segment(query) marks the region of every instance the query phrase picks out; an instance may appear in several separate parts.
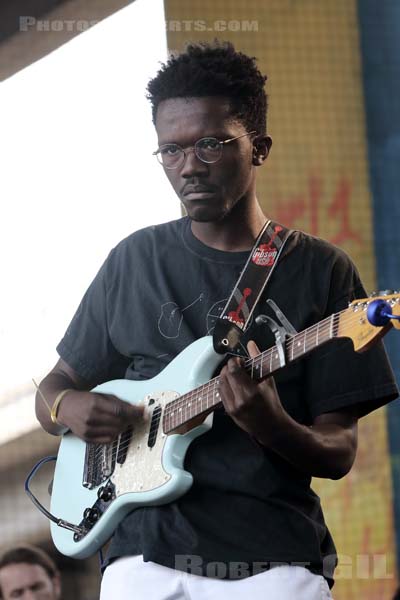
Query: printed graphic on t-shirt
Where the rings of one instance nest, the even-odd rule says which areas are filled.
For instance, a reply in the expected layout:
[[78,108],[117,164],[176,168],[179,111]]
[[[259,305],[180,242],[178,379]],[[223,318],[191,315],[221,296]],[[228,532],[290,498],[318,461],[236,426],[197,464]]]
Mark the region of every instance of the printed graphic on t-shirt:
[[158,321],[158,330],[162,336],[168,339],[174,339],[178,338],[184,316],[184,312],[195,306],[198,310],[198,304],[202,302],[204,299],[205,294],[203,292],[191,303],[182,309],[176,303],[171,301],[164,303],[161,307],[161,312]]
[[220,317],[227,302],[228,298],[225,298],[214,303],[209,310],[206,316],[206,321],[207,335],[212,335],[217,319]]

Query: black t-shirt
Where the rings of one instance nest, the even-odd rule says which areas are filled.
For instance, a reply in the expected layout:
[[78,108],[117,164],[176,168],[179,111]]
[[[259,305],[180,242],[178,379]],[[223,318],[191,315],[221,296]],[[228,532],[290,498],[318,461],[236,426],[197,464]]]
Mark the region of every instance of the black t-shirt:
[[[124,555],[143,554],[144,559],[198,574],[233,578],[253,574],[276,563],[299,563],[326,577],[331,585],[336,558],[335,547],[324,520],[318,496],[310,489],[311,478],[299,472],[282,458],[257,443],[221,410],[216,410],[212,429],[191,442],[185,460],[185,468],[193,474],[194,482],[189,492],[178,500],[164,506],[139,508],[130,513],[116,529],[108,554],[108,560]],[[131,235],[113,249],[86,293],[63,339],[57,347],[60,356],[82,377],[98,383],[116,378],[145,379],[155,376],[191,342],[212,332],[215,322],[222,310],[247,259],[248,252],[225,252],[210,248],[193,236],[188,217],[145,229]],[[395,398],[397,389],[381,343],[361,354],[355,353],[349,340],[334,340],[276,374],[275,378],[282,403],[289,414],[300,423],[311,424],[316,416],[355,404],[361,416]],[[290,238],[255,312],[271,315],[265,300],[271,297],[299,332],[346,306],[350,300],[366,295],[353,264],[344,252],[324,241],[296,231]],[[274,344],[273,337],[266,325],[256,325],[254,319],[245,337],[256,341],[261,351]]]

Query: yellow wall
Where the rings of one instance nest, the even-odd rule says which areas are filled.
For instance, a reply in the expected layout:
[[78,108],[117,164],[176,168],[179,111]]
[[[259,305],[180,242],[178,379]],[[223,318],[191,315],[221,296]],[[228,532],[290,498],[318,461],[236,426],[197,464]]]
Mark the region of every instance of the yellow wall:
[[[268,75],[267,90],[270,97],[268,128],[274,142],[271,155],[259,174],[258,197],[267,215],[286,224],[332,241],[348,252],[358,266],[367,289],[374,289],[375,271],[370,191],[369,187],[357,15],[355,0],[251,0],[240,2],[166,0],[165,5],[169,50],[181,50],[187,41],[211,40],[215,37],[232,41],[238,49],[258,58],[259,69]],[[335,600],[389,600],[395,586],[394,539],[392,516],[392,494],[386,432],[386,412],[381,410],[361,422],[357,464],[349,476],[340,482],[315,481],[315,487],[321,495],[327,520],[343,558],[334,590]]]

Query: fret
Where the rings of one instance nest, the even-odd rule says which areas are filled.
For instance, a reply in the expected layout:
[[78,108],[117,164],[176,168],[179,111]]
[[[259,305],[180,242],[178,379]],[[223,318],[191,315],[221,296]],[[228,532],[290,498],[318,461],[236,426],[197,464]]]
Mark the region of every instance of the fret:
[[297,343],[297,347],[296,358],[302,355],[302,353],[301,349],[302,343],[301,338],[303,337],[304,339],[304,333],[300,333],[297,337],[296,335]]
[[170,425],[170,416],[168,410],[166,409],[164,413],[163,418],[165,421],[165,427],[168,429]]
[[329,325],[327,328],[327,326],[329,322],[329,318],[322,323],[322,325],[321,329],[323,333],[322,338],[320,341],[320,345],[321,344],[325,342],[330,339],[330,334]]
[[329,330],[330,329],[326,327],[329,321],[329,318],[318,323],[318,327],[320,334],[318,338],[318,345],[320,345],[330,339]]
[[309,351],[310,341],[311,341],[310,336],[312,332],[308,330],[305,330],[305,341],[304,350],[304,354],[308,352]]
[[260,354],[257,357],[249,359],[250,363],[246,368],[247,371],[252,379],[258,380],[262,378],[263,373],[262,369],[264,357],[265,352]]
[[264,365],[264,367],[266,371],[266,373],[264,373],[264,375],[269,373],[268,368],[267,361],[266,363],[268,351],[264,351],[261,356],[262,356],[261,361],[261,373]]
[[325,329],[325,327],[326,323],[324,321],[318,324],[318,345],[322,344],[327,338],[327,333]]
[[274,347],[272,347],[270,353],[270,373],[273,373],[274,369]]
[[[189,408],[187,403],[184,403],[185,411],[185,420],[188,420],[189,418]],[[182,399],[183,401],[183,398]]]
[[291,340],[292,348],[292,360],[295,360],[297,357],[297,350],[299,343],[298,338],[298,334],[295,334]]
[[[307,349],[307,353],[315,347],[315,333],[311,327],[308,331]],[[313,337],[313,333],[314,335],[314,340]]]
[[310,329],[311,336],[308,337],[312,339],[309,339],[309,345],[308,352],[314,349],[318,344],[318,336],[319,332],[318,325],[316,328],[315,326],[311,328]]
[[313,343],[310,349],[311,350],[317,347],[318,333],[318,325],[317,327],[313,326],[311,329],[313,333]]
[[214,406],[216,402],[216,388],[215,383],[213,383],[211,389],[212,396],[211,399],[211,406]]
[[333,337],[337,337],[338,336],[339,324],[339,316],[338,314],[334,314],[333,317],[333,327],[332,325],[333,333]]

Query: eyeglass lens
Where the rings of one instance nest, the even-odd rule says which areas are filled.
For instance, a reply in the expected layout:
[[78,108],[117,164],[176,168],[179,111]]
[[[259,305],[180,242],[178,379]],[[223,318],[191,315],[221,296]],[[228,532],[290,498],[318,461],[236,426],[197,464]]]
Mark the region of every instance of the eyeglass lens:
[[[202,138],[196,142],[194,148],[193,148],[196,155],[200,160],[206,163],[212,163],[218,161],[222,153],[222,144],[215,138]],[[157,155],[158,159],[166,168],[177,168],[184,160],[185,154],[184,150],[175,144],[168,144],[159,148],[160,150]],[[185,151],[188,152],[190,148]]]

